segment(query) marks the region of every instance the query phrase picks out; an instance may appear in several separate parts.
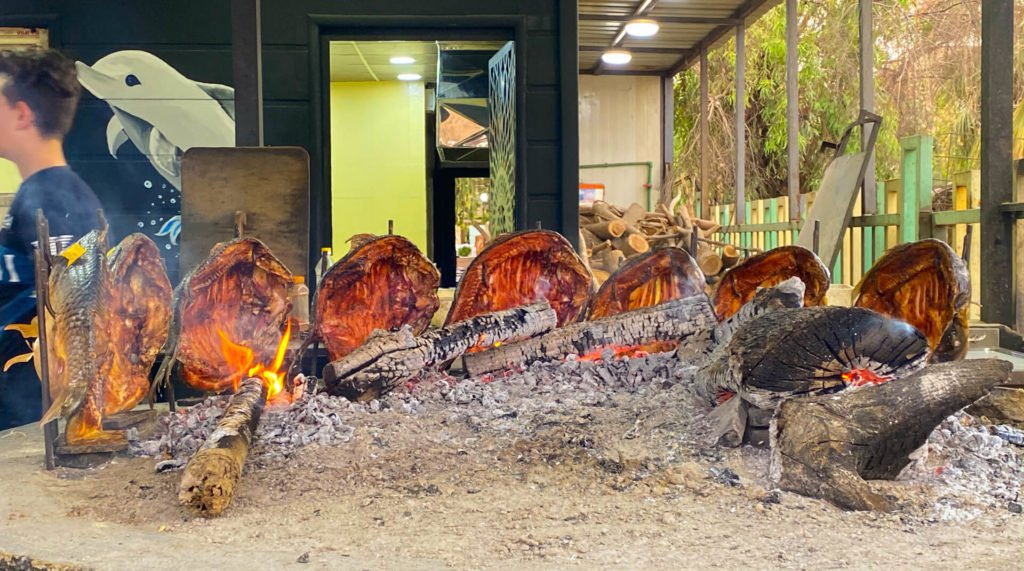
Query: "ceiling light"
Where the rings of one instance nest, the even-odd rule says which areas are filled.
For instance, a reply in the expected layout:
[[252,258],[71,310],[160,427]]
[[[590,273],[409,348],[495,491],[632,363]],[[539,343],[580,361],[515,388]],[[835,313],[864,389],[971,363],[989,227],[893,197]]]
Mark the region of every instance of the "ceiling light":
[[407,56],[395,56],[390,58],[389,63],[399,65],[412,64],[416,61],[414,58]]
[[650,19],[641,19],[630,20],[625,26],[625,30],[628,35],[636,37],[649,37],[655,35],[659,29],[659,25],[657,21]]
[[403,74],[398,74],[397,79],[404,81],[416,81],[421,79],[423,77],[419,74],[413,73],[401,73]]
[[621,65],[629,63],[632,57],[630,52],[623,50],[608,50],[601,55],[601,59],[604,63],[612,65]]

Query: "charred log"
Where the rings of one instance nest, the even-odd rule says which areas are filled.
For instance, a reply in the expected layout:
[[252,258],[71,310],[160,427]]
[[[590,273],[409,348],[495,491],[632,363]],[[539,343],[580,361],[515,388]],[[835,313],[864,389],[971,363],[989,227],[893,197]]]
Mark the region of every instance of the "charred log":
[[440,276],[437,270],[408,239],[397,235],[374,236],[352,239],[353,250],[331,267],[320,284],[314,303],[314,334],[323,341],[331,360],[338,359],[348,354],[364,343],[375,329],[390,330],[409,325],[416,336],[425,331],[440,303],[437,292]]
[[589,298],[592,276],[583,261],[565,238],[555,232],[540,230],[532,230],[510,234],[496,239],[472,261],[458,287],[445,324],[449,325],[477,315],[508,309],[547,300],[558,316],[558,326],[576,321],[583,311]]
[[596,352],[606,347],[632,347],[660,341],[682,342],[704,336],[708,338],[715,322],[713,312],[706,295],[696,295],[605,317],[597,320],[577,323],[559,328],[538,337],[490,349],[479,353],[468,354],[463,358],[467,373],[478,375],[508,367],[521,367],[537,359],[563,358],[570,354],[582,356]]
[[771,475],[781,488],[826,500],[846,509],[863,510],[891,510],[896,507],[893,501],[872,489],[865,479],[894,479],[909,461],[908,455],[926,442],[928,436],[943,419],[985,395],[994,386],[1009,379],[1011,364],[997,359],[986,359],[931,365],[908,377],[835,395],[800,398],[784,401],[776,411],[771,428]]
[[856,299],[854,305],[871,309],[888,316],[906,321],[924,333],[932,351],[931,362],[940,362],[962,359],[968,348],[967,312],[970,299],[970,281],[967,267],[962,258],[945,243],[933,238],[896,246],[883,255],[865,275],[855,289]]
[[328,392],[357,401],[371,400],[393,389],[427,368],[450,361],[475,346],[496,346],[508,340],[534,336],[554,329],[558,318],[546,301],[531,305],[477,316],[440,329],[430,331],[417,338],[408,326],[391,333],[379,331],[362,346],[342,359],[329,363],[323,371]]
[[254,437],[267,397],[267,389],[260,378],[248,378],[243,381],[229,403],[214,432],[186,465],[179,488],[179,502],[192,513],[206,517],[214,517],[220,515],[232,501],[249,449]]
[[862,308],[830,307],[807,307],[794,309],[779,309],[760,316],[739,327],[728,342],[717,347],[697,375],[695,385],[698,393],[710,401],[721,401],[734,393],[759,408],[774,408],[779,401],[790,396],[834,392],[851,385],[877,383],[906,375],[924,366],[928,344],[921,333],[905,323]]
[[764,288],[759,288],[751,300],[746,303],[734,314],[717,325],[714,330],[712,338],[716,344],[721,345],[728,343],[738,328],[756,317],[777,309],[802,307],[806,285],[798,278],[794,277],[786,280],[777,285]]
[[805,296],[803,305],[808,307],[822,305],[829,285],[829,271],[815,254],[809,250],[798,246],[783,246],[749,258],[726,272],[715,290],[712,300],[719,320],[725,319],[734,313],[755,294],[757,288],[775,285],[791,277],[799,277],[805,284]]

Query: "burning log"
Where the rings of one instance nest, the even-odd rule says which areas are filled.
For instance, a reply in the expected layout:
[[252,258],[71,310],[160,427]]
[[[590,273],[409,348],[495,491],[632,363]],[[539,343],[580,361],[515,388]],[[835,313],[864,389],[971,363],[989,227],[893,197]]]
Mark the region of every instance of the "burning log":
[[680,342],[710,331],[716,322],[708,298],[701,294],[613,315],[596,320],[571,324],[534,338],[493,348],[489,350],[465,355],[464,366],[469,374],[478,375],[509,367],[521,367],[537,359],[563,358],[570,354],[584,356],[597,352],[606,347],[629,348],[660,341]]
[[776,411],[771,428],[771,477],[784,489],[827,500],[845,509],[890,511],[896,507],[893,501],[872,489],[866,480],[895,478],[909,462],[908,455],[925,443],[928,436],[943,419],[985,395],[994,386],[1009,379],[1011,364],[997,359],[984,359],[931,365],[908,377],[836,395],[800,398],[784,401]]
[[664,248],[631,259],[614,273],[601,287],[591,301],[586,312],[587,318],[592,320],[631,310],[698,294],[704,291],[704,277],[689,254],[679,248]]
[[247,378],[241,382],[236,393],[232,397],[214,432],[186,465],[179,488],[179,502],[192,513],[206,517],[218,517],[227,507],[233,498],[251,444],[267,399],[267,387],[260,378]]
[[508,340],[534,336],[555,329],[558,316],[546,301],[527,306],[481,315],[414,337],[411,328],[406,326],[396,332],[377,331],[366,343],[342,359],[331,362],[324,368],[324,379],[328,392],[357,401],[371,400],[393,389],[428,367],[447,362],[461,355],[474,346],[495,347]]
[[479,254],[468,267],[456,291],[445,325],[452,324],[475,316],[547,300],[558,316],[558,325],[575,322],[583,311],[589,298],[592,276],[583,261],[565,238],[554,232],[542,230],[531,230],[510,234],[496,239]]
[[758,287],[765,287],[775,285],[793,276],[799,277],[806,285],[804,306],[815,306],[823,304],[829,285],[829,271],[815,254],[809,250],[798,246],[783,246],[749,258],[726,272],[722,277],[712,299],[719,320],[723,320],[734,313],[753,296]]
[[759,408],[772,409],[783,399],[796,395],[836,392],[850,385],[875,384],[906,375],[924,366],[928,343],[921,333],[905,323],[862,308],[832,307],[806,307],[794,309],[778,309],[755,318],[737,328],[728,343],[718,346],[698,373],[694,384],[699,394],[710,401],[723,402],[735,394]]
[[411,241],[397,234],[353,240],[353,250],[331,267],[320,284],[314,303],[314,335],[323,341],[333,361],[350,353],[365,342],[375,329],[390,330],[409,325],[416,335],[425,331],[440,304],[437,291],[440,279],[439,272]]
[[962,258],[943,242],[932,238],[896,246],[883,255],[865,275],[854,290],[856,297],[854,305],[871,309],[888,316],[904,320],[917,328],[927,337],[931,351],[930,362],[940,362],[962,359],[968,350],[968,334],[967,315],[970,298],[970,281],[967,267]]

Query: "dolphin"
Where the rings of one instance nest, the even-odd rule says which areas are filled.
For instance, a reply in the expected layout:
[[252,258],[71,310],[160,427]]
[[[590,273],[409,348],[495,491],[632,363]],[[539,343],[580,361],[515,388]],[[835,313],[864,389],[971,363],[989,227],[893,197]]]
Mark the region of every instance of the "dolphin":
[[90,66],[77,60],[76,67],[80,83],[95,96],[109,104],[113,112],[106,131],[108,150],[116,159],[118,149],[129,140],[149,159],[154,168],[176,188],[180,190],[180,157],[191,147],[234,147],[234,89],[228,86],[197,82],[187,78],[161,59],[147,52],[135,50],[126,50],[108,54]]

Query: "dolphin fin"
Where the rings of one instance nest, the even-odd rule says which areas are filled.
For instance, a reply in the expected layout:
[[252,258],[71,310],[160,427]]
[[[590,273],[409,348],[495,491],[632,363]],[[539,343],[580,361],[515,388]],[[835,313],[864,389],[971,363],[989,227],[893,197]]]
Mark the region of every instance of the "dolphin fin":
[[117,158],[117,151],[129,138],[119,118],[115,114],[108,123],[106,133],[109,153],[115,158]]
[[229,117],[234,121],[235,115],[234,88],[224,85],[199,82],[195,82],[196,86],[205,92],[221,106]]

